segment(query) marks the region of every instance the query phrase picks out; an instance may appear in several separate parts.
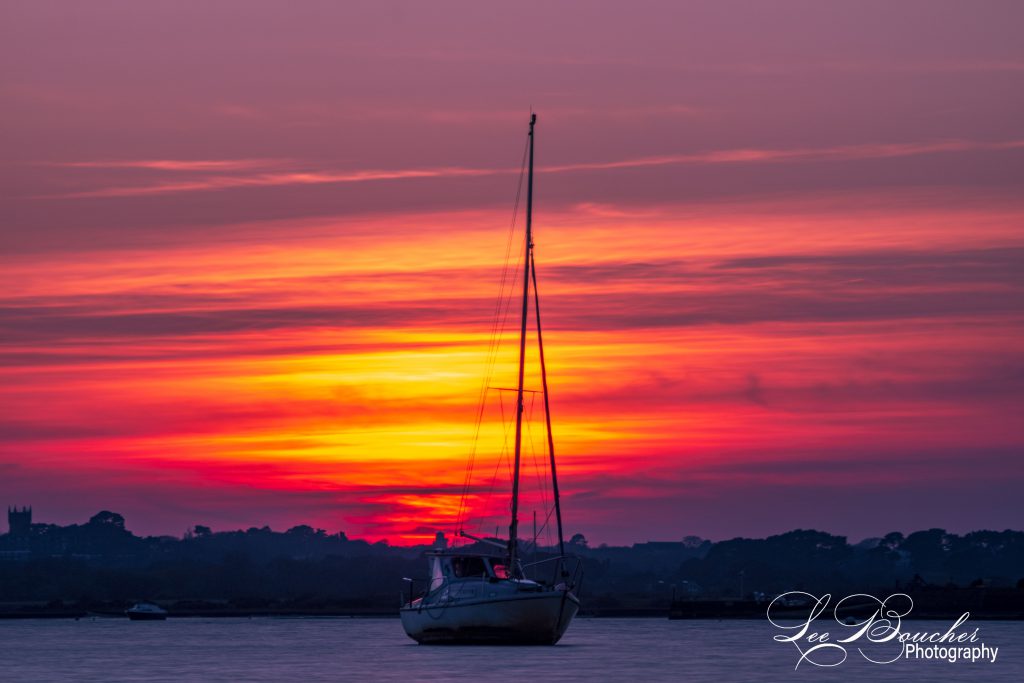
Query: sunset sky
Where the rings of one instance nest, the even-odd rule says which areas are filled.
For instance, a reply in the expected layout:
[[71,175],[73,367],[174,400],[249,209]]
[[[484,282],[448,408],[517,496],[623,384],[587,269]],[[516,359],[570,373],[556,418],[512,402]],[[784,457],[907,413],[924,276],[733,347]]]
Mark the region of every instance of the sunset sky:
[[[1024,507],[1024,133],[1024,5],[1017,2],[513,2],[4,2],[0,11],[0,504],[33,505],[37,522],[79,523],[102,508],[121,512],[135,533],[179,535],[197,523],[220,530],[305,523],[373,541],[417,542],[452,528],[465,474],[531,107],[538,113],[535,230],[555,433],[568,534],[582,531],[592,543],[766,535],[800,527],[864,538],[894,530],[1020,528]],[[490,392],[469,499],[477,514],[504,502],[501,476],[488,500],[492,473],[504,471],[500,392]],[[514,339],[501,345],[493,386],[514,386]],[[542,455],[542,421],[535,421],[528,439]],[[521,249],[521,214],[510,259]],[[540,503],[528,499],[523,524]]]

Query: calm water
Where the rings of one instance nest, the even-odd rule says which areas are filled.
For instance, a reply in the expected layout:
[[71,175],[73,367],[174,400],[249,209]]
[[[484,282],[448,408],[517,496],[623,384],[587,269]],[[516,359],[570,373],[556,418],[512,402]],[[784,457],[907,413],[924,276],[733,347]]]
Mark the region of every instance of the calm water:
[[[405,637],[398,619],[256,619],[171,619],[165,622],[131,622],[125,619],[0,621],[0,681],[201,681],[364,680],[401,681],[490,680],[565,681],[580,680],[709,681],[749,680],[772,681],[926,680],[931,681],[1024,681],[1024,626],[1018,622],[979,622],[981,641],[1000,648],[996,662],[899,661],[885,666],[865,663],[854,649],[845,663],[834,669],[819,669],[802,664],[797,671],[794,646],[772,642],[773,629],[760,621],[671,621],[656,619],[577,619],[559,645],[552,647],[420,647]],[[912,631],[946,630],[950,623],[914,621],[909,626]]]

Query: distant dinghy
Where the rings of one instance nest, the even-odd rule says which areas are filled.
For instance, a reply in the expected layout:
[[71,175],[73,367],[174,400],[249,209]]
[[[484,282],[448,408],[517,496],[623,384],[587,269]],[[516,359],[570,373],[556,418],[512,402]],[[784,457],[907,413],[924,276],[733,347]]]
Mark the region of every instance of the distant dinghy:
[[134,621],[151,621],[166,620],[168,616],[168,612],[162,608],[155,604],[147,602],[138,602],[126,611],[128,618]]
[[[410,578],[409,595],[400,610],[402,625],[411,638],[422,644],[555,644],[562,637],[579,608],[579,599],[574,592],[580,581],[580,563],[565,556],[561,513],[555,464],[533,250],[532,217],[534,139],[535,115],[531,115],[529,131],[529,165],[519,359],[512,496],[508,544],[475,537],[460,530],[459,535],[498,548],[493,552],[461,552],[448,548],[442,533],[427,555],[430,571],[423,594],[416,598]],[[524,370],[531,283],[534,293],[538,355],[542,378],[555,517],[558,529],[558,555],[530,566],[535,578],[527,578],[520,557],[518,530],[520,468],[524,403]]]

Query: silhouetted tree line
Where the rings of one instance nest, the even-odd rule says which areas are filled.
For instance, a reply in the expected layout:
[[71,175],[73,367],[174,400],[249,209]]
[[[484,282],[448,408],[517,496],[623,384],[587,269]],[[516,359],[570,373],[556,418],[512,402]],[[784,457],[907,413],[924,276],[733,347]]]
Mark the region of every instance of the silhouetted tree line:
[[[137,537],[125,528],[123,516],[104,510],[82,525],[32,524],[28,531],[0,536],[0,603],[26,602],[91,609],[120,609],[123,604],[140,599],[156,600],[181,611],[387,611],[397,608],[404,577],[423,577],[426,565],[421,556],[428,546],[398,547],[356,540],[303,525],[278,533],[267,527],[219,533],[198,525],[183,537]],[[664,607],[670,597],[704,599],[766,595],[795,590],[834,594],[941,586],[1024,587],[1024,531],[978,531],[959,536],[938,528],[905,535],[896,532],[851,546],[845,537],[809,530],[797,530],[764,539],[734,539],[715,543],[691,536],[679,542],[638,543],[628,547],[590,547],[581,534],[573,537],[567,547],[584,562],[583,607],[596,610]],[[551,549],[523,548],[525,561],[550,554]]]
[[906,535],[896,532],[850,546],[845,537],[812,530],[797,530],[764,539],[736,539],[715,543],[703,558],[687,560],[679,568],[677,579],[694,581],[719,595],[739,594],[738,585],[745,586],[745,593],[756,590],[769,594],[793,590],[805,590],[818,594],[825,592],[842,593],[866,589],[905,589],[926,586],[967,586],[971,585],[1014,586],[1024,577],[1024,533],[1017,531],[977,531],[960,536],[941,529],[931,529]]

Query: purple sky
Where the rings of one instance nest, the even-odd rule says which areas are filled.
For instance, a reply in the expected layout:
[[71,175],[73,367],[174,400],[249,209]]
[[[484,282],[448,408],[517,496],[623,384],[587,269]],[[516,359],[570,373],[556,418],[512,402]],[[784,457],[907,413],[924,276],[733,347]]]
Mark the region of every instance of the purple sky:
[[[473,398],[398,382],[392,361],[476,373],[472,334],[490,311],[530,107],[538,111],[538,229],[559,383],[570,526],[599,541],[770,533],[804,525],[857,536],[938,525],[954,530],[1020,526],[1023,466],[1024,335],[1024,4],[1017,2],[343,2],[97,2],[5,2],[0,15],[0,502],[34,504],[43,520],[69,522],[113,506],[139,531],[178,533],[195,522],[221,527],[311,522],[365,537],[415,538],[416,490],[443,506],[445,470],[460,484],[466,444],[431,440],[410,483],[401,474],[424,406],[445,406],[432,425],[470,423]],[[273,437],[240,451],[239,440],[264,427]],[[306,364],[340,369],[325,379]],[[386,451],[393,435],[405,450]]]

